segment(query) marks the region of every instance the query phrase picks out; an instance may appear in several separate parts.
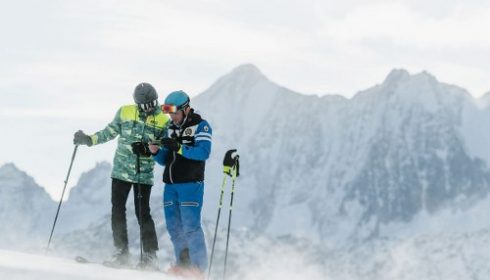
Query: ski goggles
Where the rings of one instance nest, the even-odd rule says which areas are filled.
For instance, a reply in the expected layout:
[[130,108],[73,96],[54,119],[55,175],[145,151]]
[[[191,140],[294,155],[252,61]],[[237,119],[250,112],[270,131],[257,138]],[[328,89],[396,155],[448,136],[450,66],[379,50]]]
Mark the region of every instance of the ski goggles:
[[189,105],[179,106],[172,105],[166,104],[165,104],[161,106],[161,108],[164,113],[173,114],[178,112],[179,111],[184,111],[188,106]]
[[189,107],[190,100],[188,98],[187,101],[184,103],[178,106],[170,104],[163,104],[161,107],[162,111],[165,113],[173,114],[181,110],[182,111],[183,111],[188,107]]
[[148,103],[140,104],[138,104],[138,105],[140,109],[146,112],[151,111],[157,106],[157,100],[154,100]]
[[162,111],[165,113],[176,113],[178,110],[177,106],[168,104],[165,104],[161,106]]

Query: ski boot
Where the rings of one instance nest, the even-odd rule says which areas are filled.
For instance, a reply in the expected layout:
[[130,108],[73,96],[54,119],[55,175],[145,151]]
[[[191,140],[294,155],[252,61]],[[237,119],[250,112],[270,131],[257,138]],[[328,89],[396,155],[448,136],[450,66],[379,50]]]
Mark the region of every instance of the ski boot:
[[182,266],[178,265],[173,265],[167,270],[167,274],[178,277],[195,280],[205,280],[204,273],[202,272],[197,268],[193,266],[187,267]]
[[158,260],[156,253],[156,251],[148,251],[150,252],[145,252],[143,253],[141,261],[138,263],[137,268],[142,270],[153,271],[159,271]]
[[103,266],[104,265],[109,267],[118,268],[128,267],[130,263],[129,259],[130,259],[129,251],[126,247],[121,249],[117,249],[117,250],[113,255],[111,259],[111,260],[103,262]]

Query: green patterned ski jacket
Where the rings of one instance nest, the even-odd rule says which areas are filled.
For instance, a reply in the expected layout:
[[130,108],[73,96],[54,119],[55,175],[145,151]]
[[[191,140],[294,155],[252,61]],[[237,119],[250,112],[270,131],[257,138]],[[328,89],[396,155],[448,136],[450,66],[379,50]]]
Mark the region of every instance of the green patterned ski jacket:
[[[105,143],[115,138],[119,135],[118,144],[113,161],[113,168],[111,177],[128,182],[137,183],[138,179],[136,171],[136,155],[132,152],[131,143],[135,142],[142,141],[147,143],[154,140],[161,139],[165,134],[167,123],[169,119],[158,106],[154,113],[148,116],[143,112],[139,111],[137,105],[127,105],[121,107],[118,111],[112,122],[107,125],[104,129],[90,136],[94,145]],[[152,157],[140,156],[140,174],[139,183],[153,186],[153,172],[154,162]]]

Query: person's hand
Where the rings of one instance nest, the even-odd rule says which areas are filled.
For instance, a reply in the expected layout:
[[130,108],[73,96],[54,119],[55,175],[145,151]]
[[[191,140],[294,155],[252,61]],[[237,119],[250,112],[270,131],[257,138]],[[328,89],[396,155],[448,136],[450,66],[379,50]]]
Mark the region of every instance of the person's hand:
[[150,146],[146,143],[140,142],[135,142],[131,144],[132,150],[134,154],[146,156],[150,156],[151,154],[149,147]]
[[176,139],[172,138],[163,138],[161,141],[163,147],[171,151],[175,151],[176,152],[180,150],[181,145]]
[[151,143],[149,145],[149,149],[152,155],[156,155],[159,151],[160,148],[159,145]]
[[76,145],[85,145],[90,146],[93,144],[92,141],[91,137],[87,135],[81,130],[79,130],[74,134],[74,138],[73,143]]

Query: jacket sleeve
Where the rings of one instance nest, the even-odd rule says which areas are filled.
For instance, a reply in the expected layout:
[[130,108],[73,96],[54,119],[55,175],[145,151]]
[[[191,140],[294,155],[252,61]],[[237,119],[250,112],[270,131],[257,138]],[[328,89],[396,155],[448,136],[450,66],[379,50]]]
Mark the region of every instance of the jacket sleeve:
[[167,156],[168,150],[162,147],[161,147],[157,154],[153,156],[153,160],[159,164],[163,166],[165,165],[165,160]]
[[195,142],[194,146],[182,145],[182,146],[178,153],[184,157],[190,159],[200,161],[204,161],[208,159],[211,151],[212,141],[212,130],[210,126],[206,121],[202,121],[196,130],[195,138]]
[[121,118],[120,116],[121,110],[120,108],[117,112],[116,116],[114,118],[104,129],[97,132],[90,136],[92,140],[93,145],[101,144],[109,141],[115,138],[120,134],[121,130]]

